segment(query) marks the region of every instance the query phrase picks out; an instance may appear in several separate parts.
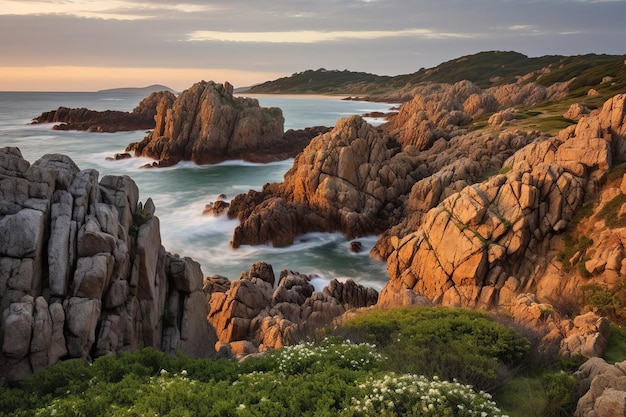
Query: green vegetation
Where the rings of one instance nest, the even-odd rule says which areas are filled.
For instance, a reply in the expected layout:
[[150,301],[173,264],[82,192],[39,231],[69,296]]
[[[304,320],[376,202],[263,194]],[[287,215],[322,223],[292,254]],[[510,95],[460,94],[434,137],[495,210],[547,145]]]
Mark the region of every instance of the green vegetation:
[[[568,81],[576,77],[570,88],[580,97],[586,95],[588,88],[595,87],[601,95],[607,90],[614,91],[626,89],[626,70],[623,63],[626,56],[592,54],[580,56],[546,56],[530,58],[520,53],[509,51],[487,51],[450,60],[430,69],[423,68],[414,73],[390,77],[358,72],[321,69],[315,70],[308,70],[251,87],[247,92],[254,93],[309,94],[344,94],[371,95],[409,90],[420,84],[431,82],[453,83],[467,79],[482,88],[516,82],[518,77],[532,73],[536,73],[527,82],[535,81],[547,86],[557,82]],[[602,84],[602,79],[606,76],[613,76],[613,81]],[[547,74],[542,74],[539,70],[548,67],[551,71]]]
[[604,205],[597,214],[596,216],[604,221],[607,227],[612,228],[617,228],[626,227],[626,215],[622,214],[620,216],[619,212],[622,207],[626,202],[626,194],[621,193],[615,197]]
[[497,174],[500,175],[504,175],[508,173],[512,170],[513,166],[511,165],[506,165],[508,166],[503,166],[498,172]]
[[404,308],[385,311],[373,311],[366,315],[356,317],[343,324],[341,333],[352,340],[361,340],[376,344],[386,358],[383,364],[388,370],[425,375],[430,377],[437,376],[447,380],[455,378],[462,383],[472,384],[480,389],[490,390],[500,385],[508,367],[516,367],[529,349],[529,342],[512,330],[493,321],[487,313],[461,309]]
[[[580,363],[579,358],[545,367],[521,366],[529,347],[528,341],[511,329],[497,323],[486,313],[462,309],[430,308],[404,308],[390,311],[373,311],[355,316],[339,329],[327,329],[324,333],[334,335],[320,340],[288,347],[241,362],[226,360],[175,358],[151,349],[101,357],[89,364],[81,360],[67,361],[40,371],[14,388],[0,388],[0,416],[271,416],[336,416],[340,417],[391,416],[502,416],[570,416],[579,394],[571,373]],[[626,357],[626,333],[617,327],[607,350],[617,361]],[[494,397],[469,385],[464,380],[492,386]],[[370,342],[355,343],[344,339],[339,334]]]
[[[557,255],[557,259],[561,262],[563,271],[567,273],[571,272],[573,267],[577,267],[580,272],[581,270],[580,265],[584,269],[585,254],[587,249],[593,244],[593,240],[585,236],[582,236],[577,239],[574,238],[571,233],[566,233],[564,236],[565,246]],[[571,261],[577,253],[579,254],[573,266]]]
[[299,73],[295,73],[288,77],[284,77],[253,86],[245,92],[256,93],[306,94],[340,94],[345,91],[350,91],[352,86],[356,84],[368,84],[372,85],[383,84],[391,77],[377,75],[361,72],[330,70],[321,68],[317,70],[307,70]]
[[626,162],[618,160],[613,161],[613,167],[609,171],[607,177],[607,181],[611,182],[616,181],[621,181],[625,173],[626,175]]
[[611,324],[611,335],[608,341],[607,347],[605,351],[604,358],[608,363],[615,363],[624,361],[626,358],[626,328],[620,326],[616,324]]
[[626,278],[621,277],[614,287],[610,289],[596,282],[592,282],[582,285],[579,289],[579,303],[582,312],[594,311],[603,316],[608,318],[613,322],[622,325],[626,325]]

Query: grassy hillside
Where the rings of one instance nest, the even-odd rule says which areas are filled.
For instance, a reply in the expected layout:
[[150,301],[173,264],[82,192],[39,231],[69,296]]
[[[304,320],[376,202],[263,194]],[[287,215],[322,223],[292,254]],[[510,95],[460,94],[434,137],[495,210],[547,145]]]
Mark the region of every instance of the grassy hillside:
[[252,87],[245,92],[254,93],[299,94],[317,94],[368,95],[385,94],[401,91],[407,91],[419,84],[429,82],[454,83],[463,80],[469,80],[483,88],[514,82],[521,76],[533,74],[528,81],[536,81],[546,85],[561,81],[567,81],[575,77],[574,88],[590,85],[599,84],[604,76],[614,74],[616,78],[624,69],[624,62],[626,55],[598,55],[562,56],[554,55],[531,58],[516,52],[490,51],[466,56],[445,62],[433,68],[427,69],[423,68],[414,73],[389,77],[360,72],[330,70],[322,69],[305,71]]

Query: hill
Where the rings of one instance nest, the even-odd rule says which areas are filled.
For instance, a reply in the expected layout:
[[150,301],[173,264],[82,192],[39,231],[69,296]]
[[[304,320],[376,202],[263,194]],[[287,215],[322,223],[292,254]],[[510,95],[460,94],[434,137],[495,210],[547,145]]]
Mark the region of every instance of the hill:
[[166,86],[158,84],[148,86],[144,87],[133,87],[117,88],[101,90],[98,90],[97,93],[144,93],[148,95],[154,92],[167,91],[174,93],[176,93],[176,91]]
[[462,57],[448,61],[429,69],[423,68],[414,73],[395,76],[380,76],[368,73],[322,69],[305,71],[254,86],[245,91],[249,93],[366,95],[377,96],[408,92],[417,86],[428,82],[453,83],[467,79],[481,88],[487,88],[514,82],[522,76],[527,76],[529,81],[536,81],[545,86],[558,82],[566,81],[577,76],[580,80],[576,84],[585,85],[598,84],[607,73],[617,73],[623,70],[623,63],[626,55],[604,55],[592,54],[576,56],[551,55],[532,58],[518,52],[488,51]]

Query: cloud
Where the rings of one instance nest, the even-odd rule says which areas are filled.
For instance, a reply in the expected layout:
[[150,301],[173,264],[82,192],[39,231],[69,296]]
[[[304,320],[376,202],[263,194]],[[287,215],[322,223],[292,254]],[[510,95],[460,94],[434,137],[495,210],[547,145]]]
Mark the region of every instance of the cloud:
[[158,15],[170,12],[193,13],[210,11],[213,7],[205,5],[188,3],[160,4],[121,0],[94,0],[60,1],[12,0],[0,0],[0,15],[67,15],[84,18],[95,18],[109,20],[139,20],[148,19]]
[[343,40],[368,40],[388,38],[409,37],[416,37],[428,39],[473,38],[477,36],[476,34],[464,33],[456,33],[438,32],[427,29],[404,29],[406,30],[388,31],[323,31],[309,30],[274,32],[236,32],[214,31],[205,31],[201,30],[192,32],[187,36],[190,41],[213,41],[259,43],[312,43],[329,42]]

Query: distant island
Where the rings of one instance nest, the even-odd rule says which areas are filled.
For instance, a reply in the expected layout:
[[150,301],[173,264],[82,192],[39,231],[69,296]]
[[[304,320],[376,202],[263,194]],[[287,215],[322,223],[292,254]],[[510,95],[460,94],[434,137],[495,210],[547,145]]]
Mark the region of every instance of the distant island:
[[95,92],[100,93],[144,93],[148,95],[155,92],[166,91],[173,93],[178,93],[169,87],[163,85],[157,84],[153,84],[155,85],[151,85],[144,87],[134,87],[118,88],[99,90]]

